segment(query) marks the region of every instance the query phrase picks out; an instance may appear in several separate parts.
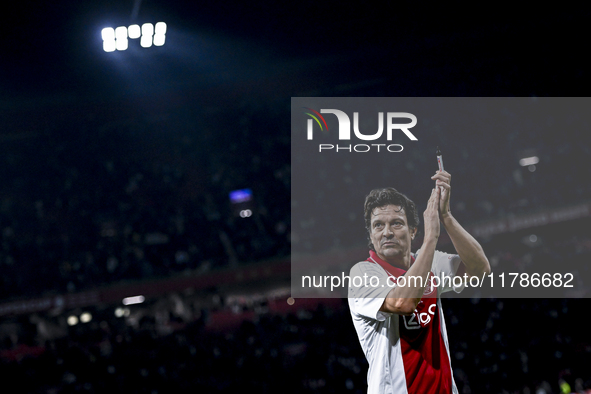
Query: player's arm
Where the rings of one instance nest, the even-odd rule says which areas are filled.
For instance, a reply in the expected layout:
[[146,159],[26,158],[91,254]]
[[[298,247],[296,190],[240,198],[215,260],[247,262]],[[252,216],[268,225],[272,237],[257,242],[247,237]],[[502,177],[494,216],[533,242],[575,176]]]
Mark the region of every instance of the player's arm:
[[468,275],[482,277],[482,275],[487,275],[492,271],[488,260],[481,246],[475,238],[464,229],[451,213],[450,206],[451,180],[451,175],[445,171],[439,171],[431,178],[436,180],[436,185],[442,187],[439,211],[440,213],[440,219],[465,267],[465,270]]
[[440,231],[440,223],[438,215],[438,204],[440,191],[437,189],[433,189],[426,209],[424,213],[425,230],[425,234],[421,250],[417,258],[405,275],[407,278],[414,277],[421,277],[423,280],[406,280],[403,286],[398,285],[390,290],[379,311],[405,315],[409,315],[414,312],[423,295],[431,269],[436,245]]

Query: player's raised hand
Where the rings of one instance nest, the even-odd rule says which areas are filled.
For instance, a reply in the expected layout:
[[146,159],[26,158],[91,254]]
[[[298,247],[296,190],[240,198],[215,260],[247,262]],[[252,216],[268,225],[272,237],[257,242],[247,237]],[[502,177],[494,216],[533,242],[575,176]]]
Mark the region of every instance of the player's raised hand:
[[438,239],[440,232],[440,226],[439,211],[438,207],[441,193],[439,188],[434,188],[430,197],[428,201],[427,207],[423,214],[424,218],[425,239],[431,238]]
[[430,178],[436,181],[436,189],[440,189],[439,210],[439,214],[443,217],[450,213],[450,208],[451,181],[451,175],[446,171],[437,171],[435,175]]

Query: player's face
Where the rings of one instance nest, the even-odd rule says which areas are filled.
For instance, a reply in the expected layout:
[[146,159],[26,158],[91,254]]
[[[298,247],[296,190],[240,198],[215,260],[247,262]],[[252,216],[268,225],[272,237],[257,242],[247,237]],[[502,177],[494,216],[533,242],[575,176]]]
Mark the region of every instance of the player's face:
[[392,205],[375,208],[372,213],[370,238],[376,252],[381,259],[399,266],[408,264],[410,256],[410,249],[412,238],[416,232],[416,228],[409,228],[405,211],[400,206]]

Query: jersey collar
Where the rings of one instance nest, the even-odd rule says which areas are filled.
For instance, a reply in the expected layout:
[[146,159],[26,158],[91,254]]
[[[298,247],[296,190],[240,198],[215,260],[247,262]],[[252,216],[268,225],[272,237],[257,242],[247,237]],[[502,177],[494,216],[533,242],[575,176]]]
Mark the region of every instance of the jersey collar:
[[[370,256],[367,260],[368,261],[378,264],[383,268],[391,275],[396,277],[404,275],[407,271],[403,269],[396,267],[385,261],[380,258],[374,250],[369,250]],[[411,265],[414,263],[415,259],[411,253]]]

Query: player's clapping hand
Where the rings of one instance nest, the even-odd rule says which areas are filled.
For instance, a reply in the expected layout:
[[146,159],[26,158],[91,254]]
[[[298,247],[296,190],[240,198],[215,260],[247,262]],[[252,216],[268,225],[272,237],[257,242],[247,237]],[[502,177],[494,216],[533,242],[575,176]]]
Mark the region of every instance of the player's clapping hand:
[[435,175],[430,178],[436,181],[436,189],[441,189],[439,201],[439,214],[442,218],[450,213],[450,205],[451,183],[451,175],[446,171],[437,171]]
[[425,239],[432,237],[434,239],[438,239],[440,232],[440,223],[438,211],[438,204],[440,197],[440,193],[439,188],[434,188],[431,195],[426,208],[423,215],[424,219]]

